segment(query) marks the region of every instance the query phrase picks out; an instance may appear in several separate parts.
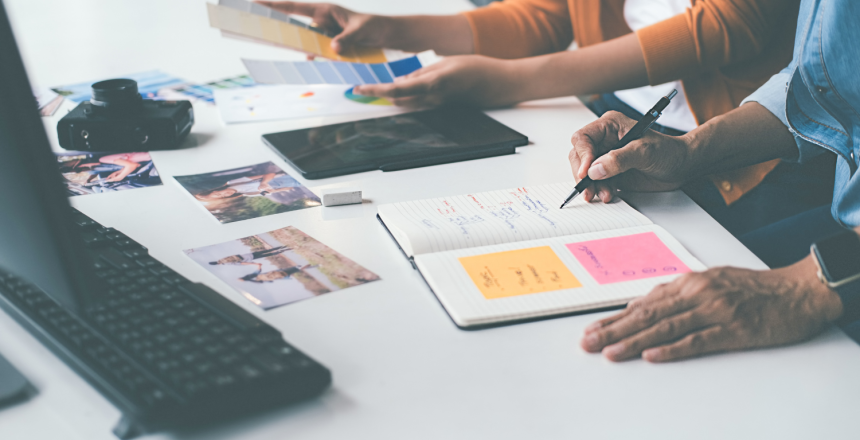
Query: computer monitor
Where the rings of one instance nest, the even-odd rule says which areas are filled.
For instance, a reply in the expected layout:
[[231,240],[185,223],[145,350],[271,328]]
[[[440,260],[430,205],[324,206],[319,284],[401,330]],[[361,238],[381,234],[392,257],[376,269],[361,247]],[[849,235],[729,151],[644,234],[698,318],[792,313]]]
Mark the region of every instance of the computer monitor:
[[62,186],[61,177],[38,111],[36,102],[14,36],[4,5],[0,0],[0,267],[31,282],[72,311],[77,312],[98,299],[99,290],[88,255],[81,251],[84,242],[73,229],[71,208]]

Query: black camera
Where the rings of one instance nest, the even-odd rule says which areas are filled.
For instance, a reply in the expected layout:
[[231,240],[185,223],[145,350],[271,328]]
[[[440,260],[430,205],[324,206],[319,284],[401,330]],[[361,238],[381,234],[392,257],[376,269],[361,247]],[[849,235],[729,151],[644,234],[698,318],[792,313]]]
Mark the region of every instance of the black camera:
[[190,131],[194,121],[193,109],[189,101],[164,101],[144,100],[139,93],[136,81],[128,79],[112,79],[92,84],[92,100],[83,102],[59,121],[57,128],[60,146],[67,150],[128,152],[162,150],[177,148]]

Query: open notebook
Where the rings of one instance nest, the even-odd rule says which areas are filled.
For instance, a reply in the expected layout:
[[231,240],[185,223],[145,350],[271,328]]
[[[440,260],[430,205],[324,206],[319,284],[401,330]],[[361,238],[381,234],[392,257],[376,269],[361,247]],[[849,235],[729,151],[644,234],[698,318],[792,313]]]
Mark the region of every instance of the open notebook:
[[462,329],[619,306],[686,272],[704,270],[704,266],[667,232],[624,202],[588,204],[579,197],[562,210],[556,207],[568,194],[573,184],[554,184],[382,205],[377,215],[406,255],[420,272],[456,324]]

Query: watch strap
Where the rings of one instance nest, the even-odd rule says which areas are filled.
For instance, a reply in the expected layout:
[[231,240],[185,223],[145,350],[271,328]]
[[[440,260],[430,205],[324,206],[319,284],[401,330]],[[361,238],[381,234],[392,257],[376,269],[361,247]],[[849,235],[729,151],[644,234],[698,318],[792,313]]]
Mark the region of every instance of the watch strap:
[[[843,275],[840,279],[836,279],[832,271],[828,269],[828,259],[843,258],[853,258],[860,253],[860,237],[852,230],[847,230],[838,234],[819,241],[812,245],[812,251],[820,271],[819,278],[838,294],[843,304],[843,317],[839,321],[860,319],[860,271],[853,274]],[[846,255],[823,255],[821,250],[829,248],[828,244],[838,242],[843,250],[847,248],[851,251]],[[835,264],[831,260],[829,264]]]

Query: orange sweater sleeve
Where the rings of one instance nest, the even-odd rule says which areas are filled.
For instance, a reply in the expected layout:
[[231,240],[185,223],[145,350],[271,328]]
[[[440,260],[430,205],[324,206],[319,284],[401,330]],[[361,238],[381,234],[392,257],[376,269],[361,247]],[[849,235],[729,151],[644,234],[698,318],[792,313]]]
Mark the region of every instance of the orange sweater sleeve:
[[494,3],[488,6],[464,13],[470,24],[473,33],[475,53],[498,58],[519,58],[555,52],[566,49],[573,42],[573,32],[567,0],[507,0]]
[[790,7],[794,1],[778,0],[694,0],[693,5],[682,14],[653,25],[640,29],[637,33],[644,55],[650,83],[654,85],[685,78],[709,70],[752,58],[761,53],[781,25],[785,26],[789,20],[796,20],[790,15],[797,9]]

